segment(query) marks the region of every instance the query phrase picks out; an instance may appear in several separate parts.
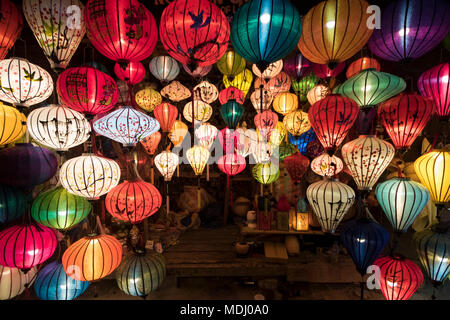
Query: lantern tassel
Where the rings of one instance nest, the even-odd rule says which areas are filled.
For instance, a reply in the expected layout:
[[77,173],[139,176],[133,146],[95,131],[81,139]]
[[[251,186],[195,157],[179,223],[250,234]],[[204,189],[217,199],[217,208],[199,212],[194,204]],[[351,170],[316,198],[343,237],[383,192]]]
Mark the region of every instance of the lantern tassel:
[[[232,209],[233,205],[233,195],[231,185],[231,180],[230,180],[228,185],[230,197],[230,206]],[[229,177],[227,174],[227,179],[229,179]],[[228,181],[227,182],[228,184]]]
[[169,191],[168,184],[166,181],[166,211],[168,216],[170,212],[170,204]]
[[177,179],[179,176],[179,165],[177,165]]
[[209,164],[207,164],[207,171],[206,180],[209,181]]
[[263,192],[263,187],[264,189],[262,182],[260,185],[260,194],[262,197],[264,193]]

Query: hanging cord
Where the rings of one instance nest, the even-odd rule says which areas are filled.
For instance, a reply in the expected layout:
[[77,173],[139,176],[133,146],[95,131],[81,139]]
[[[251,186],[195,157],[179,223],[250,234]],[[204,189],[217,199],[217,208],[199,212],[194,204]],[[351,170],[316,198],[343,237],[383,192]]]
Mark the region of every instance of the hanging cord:
[[364,291],[365,283],[362,275],[360,285],[360,300],[364,300]]

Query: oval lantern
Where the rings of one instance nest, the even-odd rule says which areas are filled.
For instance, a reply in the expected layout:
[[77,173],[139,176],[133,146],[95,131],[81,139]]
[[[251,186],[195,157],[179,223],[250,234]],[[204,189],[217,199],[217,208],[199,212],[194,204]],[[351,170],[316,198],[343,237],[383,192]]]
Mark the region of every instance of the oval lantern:
[[311,129],[311,125],[307,113],[300,110],[298,110],[287,114],[284,116],[283,123],[285,127],[288,132],[295,136],[298,136],[306,132]]
[[9,144],[20,139],[24,135],[26,131],[27,119],[25,115],[15,108],[5,105],[0,102],[0,126],[1,130],[0,137],[0,145],[4,145]]
[[258,131],[264,139],[268,140],[270,133],[276,126],[278,122],[278,117],[276,113],[270,110],[266,110],[266,111],[259,113],[254,117],[254,121],[255,125],[258,130]]
[[337,64],[334,69],[330,69],[327,64],[320,64],[314,63],[312,69],[315,75],[322,79],[335,78],[344,70],[346,65],[345,62],[340,62],[342,63]]
[[[154,116],[158,122],[163,132],[169,132],[178,116],[178,111],[176,107],[175,106],[168,103],[163,103],[159,105],[154,108],[153,112]],[[158,127],[158,129],[156,131],[160,129]]]
[[201,146],[205,147],[209,150],[213,144],[216,138],[218,133],[218,129],[214,126],[208,123],[203,123],[195,129],[195,136],[197,139],[196,143],[197,143]]
[[208,149],[204,147],[200,146],[193,146],[193,147],[187,150],[186,152],[186,156],[196,176],[200,176],[202,173],[207,163],[210,156],[210,153]]
[[251,87],[251,84],[253,80],[253,76],[252,72],[248,69],[243,69],[245,70],[238,74],[231,80],[225,75],[223,77],[223,83],[225,87],[226,88],[231,87],[231,86],[236,88],[240,90],[240,91],[244,93],[244,96],[246,96]]
[[270,163],[258,163],[254,166],[252,170],[252,174],[256,181],[260,183],[265,185],[270,184],[274,182],[278,179],[280,174],[279,167],[273,163],[269,162]]
[[147,112],[152,112],[156,106],[162,103],[162,98],[159,92],[150,87],[138,91],[135,96],[135,101],[138,106],[142,109]]
[[346,74],[347,79],[351,78],[357,74],[361,71],[369,69],[374,69],[377,71],[381,71],[381,67],[379,62],[376,59],[367,57],[362,57],[353,62],[349,65],[347,69]]
[[275,96],[274,100],[273,101],[273,107],[275,111],[283,115],[285,115],[294,111],[297,110],[298,106],[298,99],[296,95],[292,93],[288,92],[282,92]]
[[169,133],[169,138],[174,145],[174,147],[177,147],[181,145],[188,131],[188,128],[186,124],[180,120],[176,120],[173,125],[170,132]]
[[0,185],[0,223],[5,223],[16,219],[23,215],[27,210],[28,201],[27,200],[27,196],[22,190],[17,188],[4,185]]
[[158,56],[153,58],[150,62],[149,66],[151,74],[161,82],[169,82],[173,80],[179,75],[180,69],[178,62],[170,56]]
[[325,153],[313,159],[311,163],[311,168],[313,172],[321,176],[332,177],[338,174],[342,171],[344,166],[342,160],[338,157],[334,155],[330,156],[329,154]]
[[307,99],[310,104],[311,105],[323,99],[330,94],[331,94],[331,90],[326,86],[322,85],[316,85],[315,87],[308,91],[307,95]]
[[240,173],[245,169],[246,165],[246,161],[244,157],[235,153],[228,153],[220,157],[217,163],[219,170],[226,174],[228,176],[232,176],[236,175]]
[[89,0],[86,5],[84,18],[86,23],[87,35],[91,43],[98,51],[109,59],[123,64],[127,64],[131,61],[141,61],[150,56],[154,49],[158,38],[156,21],[150,11],[142,4],[136,0],[117,0],[105,1]]
[[205,102],[210,104],[217,100],[219,93],[217,87],[207,81],[202,81],[193,88],[194,95],[194,99],[200,99]]
[[244,113],[244,107],[240,104],[238,103],[234,100],[229,100],[228,102],[220,107],[220,113],[228,128],[233,129],[235,129],[239,123],[239,122],[242,118]]
[[323,180],[311,184],[307,189],[306,193],[308,201],[314,212],[315,213],[324,232],[334,233],[337,227],[343,218],[355,201],[355,193],[352,188],[341,182],[330,180]]
[[294,184],[298,184],[303,176],[306,172],[309,166],[310,162],[308,158],[304,156],[297,152],[289,156],[284,159],[284,163],[287,171],[294,183]]
[[187,103],[184,108],[183,111],[183,115],[186,120],[190,123],[194,122],[193,121],[193,117],[196,121],[205,122],[206,122],[211,118],[213,111],[212,107],[208,104],[200,100],[194,100],[193,107],[192,106],[192,101]]
[[244,104],[245,98],[245,96],[243,92],[236,88],[231,86],[227,88],[220,91],[219,96],[219,101],[221,105],[225,104],[226,103],[230,100],[236,100],[239,104]]
[[140,141],[141,144],[144,148],[147,153],[147,154],[152,155],[154,154],[160,142],[161,138],[161,133],[158,131],[157,131],[152,134],[146,137]]
[[156,167],[161,174],[164,178],[164,181],[170,181],[176,169],[179,164],[179,157],[175,153],[168,151],[162,151],[161,153],[155,156],[154,161]]
[[187,65],[183,64],[183,69],[192,77],[196,78],[200,78],[205,76],[212,70],[212,66],[214,65],[202,66],[198,66],[193,70],[191,71]]
[[234,77],[243,72],[246,67],[246,60],[243,58],[236,52],[232,50],[228,50],[216,63],[217,67],[222,74],[228,77]]
[[431,98],[434,101],[436,113],[439,117],[444,118],[444,119],[450,117],[450,63],[445,63],[434,67],[426,71],[419,77],[418,82],[418,88],[420,93],[425,97]]
[[36,268],[33,268],[26,273],[21,270],[17,268],[12,268],[5,266],[0,266],[0,300],[9,300],[21,294],[27,288],[32,284],[36,274]]
[[180,102],[192,96],[190,90],[177,81],[172,81],[172,82],[163,88],[160,92],[163,97],[167,98],[172,101],[176,102]]
[[0,6],[2,10],[3,18],[0,22],[0,34],[2,34],[2,38],[0,41],[0,60],[4,59],[9,51],[13,46],[20,34],[23,28],[23,19],[21,14],[19,10],[14,3],[8,0],[1,0]]
[[291,85],[291,81],[289,77],[286,73],[282,71],[279,74],[272,78],[267,81],[266,79],[262,78],[256,78],[254,85],[255,89],[261,88],[261,87],[267,90],[274,96],[281,92],[288,92],[290,89]]
[[268,79],[272,78],[279,74],[283,69],[283,60],[279,60],[271,63],[267,66],[265,70],[261,71],[256,64],[253,64],[252,69],[253,73],[257,76],[256,77]]
[[288,139],[290,143],[296,146],[298,150],[301,154],[306,155],[306,150],[308,143],[316,139],[317,138],[315,134],[313,129],[312,128],[298,136],[295,136],[290,133],[288,133]]
[[145,69],[141,62],[130,61],[125,67],[125,68],[118,63],[116,63],[114,67],[114,71],[116,75],[120,80],[125,81],[130,85],[134,85],[142,81],[145,77]]
[[266,110],[269,110],[271,105],[273,101],[273,97],[270,91],[264,88],[258,88],[250,95],[250,100],[257,113],[262,112]]
[[308,75],[312,70],[312,66],[313,64],[300,53],[296,53],[298,54],[291,56],[291,57],[284,60],[284,65],[283,67],[285,72],[291,77],[297,80],[298,80],[302,77]]
[[319,77],[318,77],[313,73],[311,73],[307,75],[298,80],[292,79],[292,85],[294,92],[298,95],[301,102],[306,102],[307,100],[307,93],[317,85],[319,81]]
[[117,239],[112,236],[104,234],[96,235],[95,234],[86,236],[75,242],[65,251],[62,257],[62,264],[67,275],[73,279],[79,281],[95,281],[105,277],[110,274],[119,266],[122,259],[122,245]]

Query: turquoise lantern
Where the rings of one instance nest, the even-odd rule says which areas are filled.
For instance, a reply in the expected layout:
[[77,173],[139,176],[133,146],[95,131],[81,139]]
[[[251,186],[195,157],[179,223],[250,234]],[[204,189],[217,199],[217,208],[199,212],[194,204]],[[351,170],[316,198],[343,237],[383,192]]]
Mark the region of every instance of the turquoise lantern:
[[260,70],[265,70],[268,65],[285,57],[295,48],[300,38],[301,32],[301,21],[300,16],[296,8],[287,0],[252,0],[245,4],[235,13],[232,24],[231,31],[231,41],[233,46],[237,53],[247,60],[257,65]]
[[0,185],[0,223],[5,223],[17,219],[25,213],[27,209],[27,198],[26,194],[17,188],[4,185]]
[[228,102],[221,106],[220,111],[221,114],[228,128],[232,129],[236,128],[244,113],[244,109],[242,105],[236,102],[236,100],[229,100]]

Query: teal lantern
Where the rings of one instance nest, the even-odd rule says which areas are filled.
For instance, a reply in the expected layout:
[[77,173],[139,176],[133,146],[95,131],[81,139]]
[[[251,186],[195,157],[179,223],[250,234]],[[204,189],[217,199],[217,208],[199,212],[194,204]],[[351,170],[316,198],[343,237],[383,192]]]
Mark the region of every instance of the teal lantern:
[[287,0],[251,0],[238,9],[233,18],[231,30],[231,41],[234,48],[243,58],[257,65],[260,71],[265,70],[270,63],[277,61],[287,56],[296,46],[299,40],[301,33],[301,20],[297,9]]
[[91,211],[92,207],[88,200],[83,197],[74,195],[68,192],[62,187],[57,187],[37,196],[32,205],[31,212],[33,219],[39,223],[48,227],[60,230],[67,230],[84,220]]
[[0,223],[5,223],[16,219],[23,215],[27,209],[27,198],[24,192],[17,188],[4,185],[0,185]]
[[236,100],[229,100],[228,102],[221,106],[220,111],[221,114],[228,128],[232,129],[236,128],[244,113],[244,109],[242,105],[236,102]]

